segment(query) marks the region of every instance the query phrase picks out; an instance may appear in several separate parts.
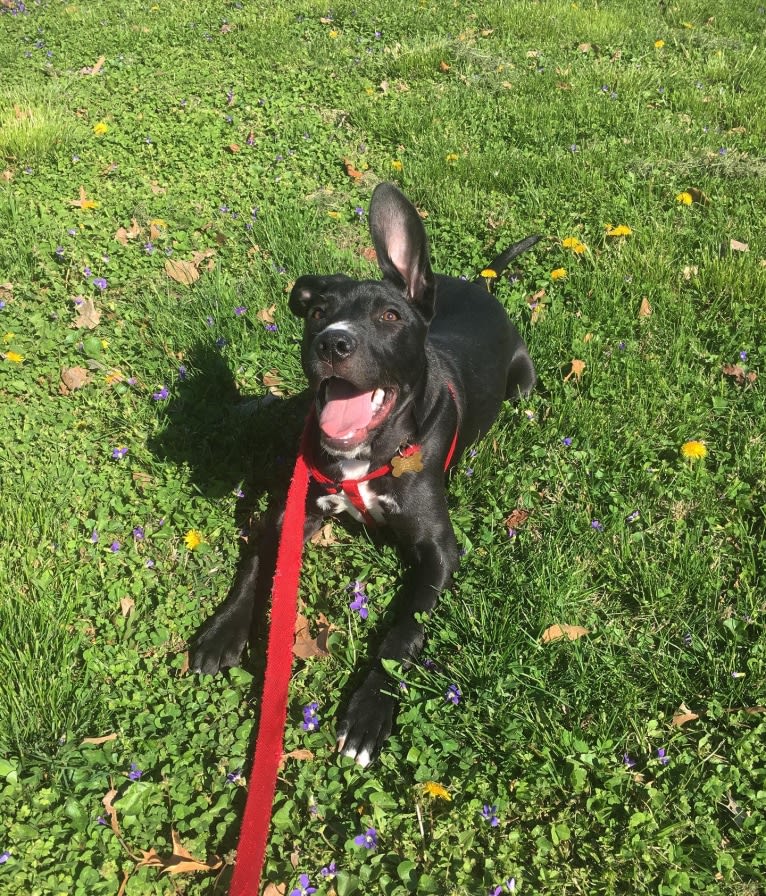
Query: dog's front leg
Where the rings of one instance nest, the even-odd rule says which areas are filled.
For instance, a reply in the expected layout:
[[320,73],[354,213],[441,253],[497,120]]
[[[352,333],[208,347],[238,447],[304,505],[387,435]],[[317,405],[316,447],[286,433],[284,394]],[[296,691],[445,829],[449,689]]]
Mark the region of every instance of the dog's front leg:
[[437,508],[429,507],[429,520],[424,520],[422,513],[399,516],[390,522],[402,540],[405,554],[412,563],[407,582],[401,595],[396,621],[384,639],[373,667],[362,684],[353,695],[344,718],[338,728],[338,749],[364,767],[374,757],[390,734],[396,701],[393,694],[399,684],[384,671],[382,660],[395,660],[406,667],[415,662],[423,646],[424,628],[419,615],[431,613],[441,591],[450,586],[459,562],[458,547],[448,514],[445,498],[443,494],[437,500]]
[[[269,511],[262,527],[257,547],[248,547],[241,556],[234,581],[225,600],[210,618],[205,621],[195,635],[190,646],[190,667],[192,671],[207,674],[215,674],[222,669],[238,665],[251,633],[254,610],[258,597],[267,600],[272,585],[282,519],[285,511],[283,506],[278,510]],[[322,516],[307,512],[304,528],[304,541],[309,539],[321,526]]]

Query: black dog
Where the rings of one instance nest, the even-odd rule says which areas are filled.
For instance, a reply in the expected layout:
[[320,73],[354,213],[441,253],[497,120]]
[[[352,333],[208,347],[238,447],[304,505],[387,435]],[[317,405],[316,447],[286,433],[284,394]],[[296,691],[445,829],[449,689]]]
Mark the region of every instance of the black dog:
[[[291,292],[290,309],[305,320],[301,359],[313,396],[312,481],[307,504],[306,539],[320,528],[323,517],[345,511],[364,523],[391,526],[412,566],[412,577],[402,601],[402,611],[378,650],[378,658],[412,663],[421,649],[424,637],[420,614],[430,613],[458,567],[458,547],[449,517],[445,492],[445,471],[457,462],[465,448],[489,430],[504,400],[527,395],[535,384],[535,371],[523,341],[496,299],[482,286],[431,272],[425,229],[413,205],[391,184],[379,184],[373,195],[369,215],[371,232],[383,281],[358,281],[342,274],[300,276]],[[273,560],[273,536],[261,551],[242,564],[227,599],[200,630],[191,648],[191,668],[208,674],[238,663],[249,634],[258,569]],[[338,749],[365,767],[390,733],[395,703],[393,684],[378,660],[356,692],[338,729]],[[496,273],[540,238],[532,236],[505,251],[491,264]]]

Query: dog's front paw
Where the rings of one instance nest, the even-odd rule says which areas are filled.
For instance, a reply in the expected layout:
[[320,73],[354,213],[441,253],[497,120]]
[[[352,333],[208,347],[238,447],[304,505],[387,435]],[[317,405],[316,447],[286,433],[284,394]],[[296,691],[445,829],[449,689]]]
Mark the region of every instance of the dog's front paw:
[[355,693],[337,730],[338,738],[338,749],[343,755],[353,759],[362,767],[366,767],[378,753],[391,731],[396,699],[384,690],[392,688],[391,681],[381,672],[373,671],[368,676],[364,683]]
[[204,674],[216,674],[223,669],[239,665],[248,637],[247,628],[232,623],[232,619],[214,615],[202,625],[194,637],[189,649],[189,666],[191,671]]

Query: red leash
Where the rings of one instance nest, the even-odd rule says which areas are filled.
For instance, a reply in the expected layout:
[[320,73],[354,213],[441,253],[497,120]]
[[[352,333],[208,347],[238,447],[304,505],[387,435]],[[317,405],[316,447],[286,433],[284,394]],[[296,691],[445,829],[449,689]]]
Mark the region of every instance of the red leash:
[[[292,662],[292,649],[297,611],[297,600],[302,554],[306,502],[310,476],[323,484],[331,482],[306,461],[309,455],[308,444],[312,421],[311,415],[306,424],[287,497],[280,537],[272,593],[271,618],[259,724],[253,763],[249,778],[249,788],[240,833],[235,864],[229,892],[230,896],[259,896],[260,880],[268,839],[269,826],[279,766],[283,751],[283,736],[287,713],[288,693]],[[369,516],[358,489],[358,483],[390,473],[392,468],[389,464],[356,481],[347,480],[336,485],[358,498],[357,507]],[[445,462],[445,471],[449,466],[457,444],[458,433],[457,428]],[[403,452],[404,456],[419,451],[419,446],[412,446],[411,450]],[[449,385],[449,390],[454,400],[454,389]]]
[[287,712],[288,691],[292,664],[292,650],[297,610],[297,597],[302,556],[305,509],[309,480],[309,475],[302,444],[288,492],[282,527],[272,593],[271,618],[259,724],[253,764],[249,778],[249,789],[238,843],[237,856],[230,888],[230,896],[257,896],[260,892],[260,879],[268,838],[269,826],[279,765],[283,751],[283,735]]

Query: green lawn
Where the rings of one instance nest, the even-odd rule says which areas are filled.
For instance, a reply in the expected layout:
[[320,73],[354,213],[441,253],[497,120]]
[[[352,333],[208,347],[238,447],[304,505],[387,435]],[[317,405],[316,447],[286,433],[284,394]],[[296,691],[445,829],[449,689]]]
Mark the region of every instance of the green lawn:
[[[266,499],[256,485],[288,476],[299,422],[291,400],[304,386],[287,294],[297,275],[315,271],[374,276],[366,216],[375,183],[395,180],[423,213],[437,271],[473,277],[504,246],[533,232],[545,238],[495,289],[527,340],[542,383],[530,400],[504,410],[495,428],[451,476],[449,505],[464,555],[455,591],[444,596],[427,628],[426,665],[405,675],[396,730],[381,758],[365,771],[334,753],[334,725],[398,590],[400,563],[391,546],[334,524],[327,542],[306,550],[300,596],[313,633],[329,624],[330,657],[296,661],[265,879],[289,895],[305,873],[320,896],[538,894],[758,894],[766,882],[766,598],[766,440],[763,382],[766,345],[766,8],[758,3],[474,0],[371,3],[79,0],[0,0],[0,825],[0,892],[13,896],[226,893],[242,813],[264,651],[256,644],[246,668],[212,680],[184,673],[186,641],[225,595],[236,565],[239,535]],[[366,622],[350,610],[349,583],[363,581],[371,610]],[[174,874],[174,839],[204,867]],[[555,623],[587,630],[576,640],[542,638]],[[303,708],[316,701],[319,730],[303,731]],[[680,453],[689,441],[705,443],[695,460]],[[374,827],[374,851],[353,841]],[[444,696],[452,684],[463,694],[456,706]]]

